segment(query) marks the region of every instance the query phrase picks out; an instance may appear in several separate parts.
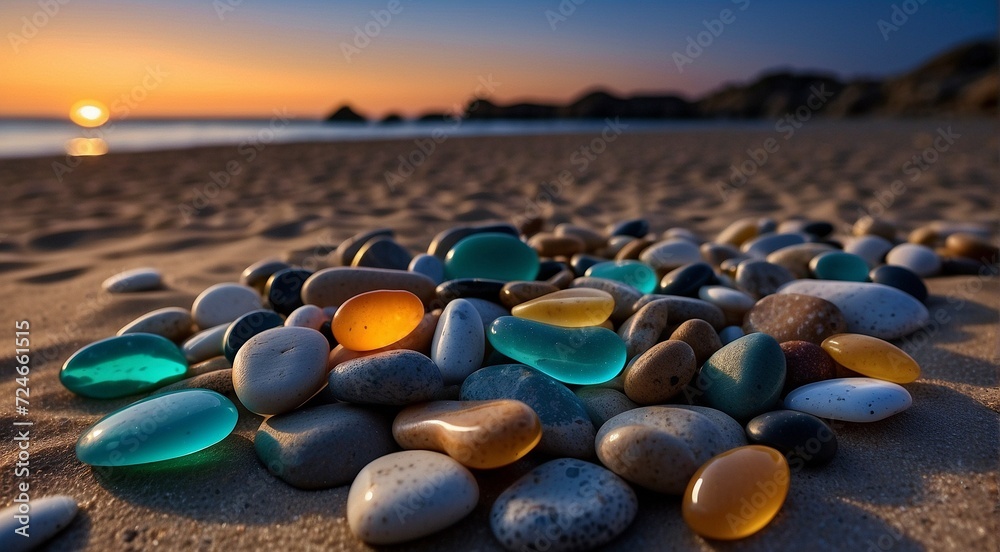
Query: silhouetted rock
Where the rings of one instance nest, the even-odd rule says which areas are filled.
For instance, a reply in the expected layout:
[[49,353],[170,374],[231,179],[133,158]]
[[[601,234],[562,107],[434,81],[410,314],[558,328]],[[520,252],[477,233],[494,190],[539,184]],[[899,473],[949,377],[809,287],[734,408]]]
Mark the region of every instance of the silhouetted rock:
[[[843,86],[833,75],[813,74],[794,74],[786,72],[764,74],[758,80],[746,85],[731,85],[710,94],[697,102],[697,110],[703,117],[737,119],[776,118],[793,112],[801,106],[807,106],[811,113],[818,111],[842,90]],[[809,106],[810,98],[816,98]]]
[[383,118],[379,123],[386,124],[399,123],[403,121],[402,116],[396,113],[390,113]]
[[366,122],[365,118],[353,111],[349,105],[344,105],[328,116],[326,120],[332,122]]

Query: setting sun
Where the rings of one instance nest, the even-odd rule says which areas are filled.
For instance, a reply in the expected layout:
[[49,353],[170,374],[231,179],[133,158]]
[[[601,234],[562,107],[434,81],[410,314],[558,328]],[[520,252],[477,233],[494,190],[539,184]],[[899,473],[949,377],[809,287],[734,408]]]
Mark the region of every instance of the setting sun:
[[74,104],[70,111],[70,118],[74,123],[87,128],[97,127],[107,122],[109,115],[108,109],[100,102],[93,100],[80,100]]

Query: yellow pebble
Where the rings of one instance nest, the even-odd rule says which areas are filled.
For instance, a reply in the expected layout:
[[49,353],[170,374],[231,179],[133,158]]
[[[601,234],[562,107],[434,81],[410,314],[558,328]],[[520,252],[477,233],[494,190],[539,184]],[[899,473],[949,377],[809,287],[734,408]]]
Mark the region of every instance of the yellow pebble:
[[789,489],[790,471],[786,458],[778,451],[767,446],[751,445],[729,450],[710,459],[696,471],[689,483],[683,499],[682,514],[686,523],[698,534],[712,539],[731,540],[744,538],[755,533],[767,525],[775,516],[783,505]]
[[821,346],[835,361],[849,369],[869,377],[901,384],[913,382],[920,377],[920,368],[917,362],[906,353],[891,343],[875,337],[859,334],[836,334],[825,339]]
[[367,351],[387,346],[405,337],[417,327],[423,318],[424,310],[423,304],[417,296],[407,291],[399,290],[378,290],[360,294],[344,302],[334,315],[331,326],[334,337],[344,348],[356,351]]
[[574,288],[554,292],[517,305],[511,310],[514,316],[539,322],[569,328],[601,325],[609,318],[615,307],[614,297],[602,290],[586,288]]

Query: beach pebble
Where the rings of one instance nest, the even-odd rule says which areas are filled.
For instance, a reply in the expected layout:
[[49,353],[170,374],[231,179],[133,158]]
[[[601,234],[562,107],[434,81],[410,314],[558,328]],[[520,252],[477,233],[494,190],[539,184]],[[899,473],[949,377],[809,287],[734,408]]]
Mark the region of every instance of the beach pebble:
[[611,236],[629,236],[637,238],[645,237],[650,232],[650,226],[648,220],[639,218],[621,221],[610,226],[607,233]]
[[726,260],[741,256],[742,254],[737,247],[731,245],[711,242],[706,242],[700,246],[700,251],[703,259],[714,267],[718,267]]
[[184,340],[192,334],[193,320],[189,310],[177,307],[167,307],[152,311],[141,316],[120,329],[116,335],[122,335],[130,333],[150,333],[162,336],[172,341],[178,342]]
[[766,261],[782,267],[789,271],[796,278],[807,278],[811,276],[809,265],[811,260],[820,254],[836,250],[828,244],[809,242],[811,243],[803,243],[781,248],[767,255]]
[[360,471],[351,486],[348,494],[346,513],[351,532],[368,544],[377,545],[395,544],[430,535],[455,523],[471,513],[480,499],[478,485],[470,471],[450,457],[436,452],[420,450],[411,450],[393,453],[374,460]]
[[821,298],[833,303],[842,313],[847,323],[846,332],[859,333],[885,339],[896,339],[912,333],[927,324],[929,320],[929,313],[926,307],[912,296],[895,288],[875,283],[864,283],[806,280],[797,280],[782,287],[778,294],[802,294]]
[[915,381],[920,375],[920,368],[917,362],[901,349],[884,340],[865,335],[844,333],[831,336],[825,339],[821,345],[824,351],[830,355],[834,361],[851,370],[868,377],[904,384]]
[[500,293],[500,301],[502,305],[508,309],[512,309],[516,306],[559,290],[559,288],[546,282],[534,281],[512,281],[504,285]]
[[284,322],[285,326],[305,327],[319,331],[324,322],[330,321],[331,317],[326,314],[324,310],[314,305],[303,305],[290,313]]
[[472,305],[480,317],[483,327],[487,328],[498,318],[511,315],[510,311],[495,302],[473,297],[465,299],[468,303]]
[[312,275],[311,271],[299,268],[286,268],[278,271],[271,275],[265,286],[264,296],[272,309],[281,314],[286,316],[304,304],[301,292],[304,282]]
[[502,233],[479,233],[467,237],[458,242],[448,253],[445,260],[445,273],[447,279],[474,278],[496,279],[505,282],[515,280],[534,280],[538,272],[539,266],[538,254],[528,245],[516,237]]
[[741,252],[755,259],[764,259],[770,254],[783,248],[804,243],[807,241],[807,236],[801,233],[776,233],[772,234],[761,235],[744,243],[741,247]]
[[223,337],[223,354],[229,361],[233,362],[239,349],[252,337],[266,330],[279,327],[285,325],[282,317],[273,311],[263,309],[250,312],[241,316],[231,323]]
[[363,357],[340,363],[333,367],[329,375],[329,390],[335,398],[342,401],[355,403],[402,406],[430,400],[444,388],[441,372],[431,359],[421,353],[410,350],[393,350]]
[[695,353],[686,342],[674,340],[668,340],[656,344],[636,358],[625,370],[623,375],[625,394],[633,401],[642,405],[662,404],[677,395],[692,380],[698,369]]
[[155,393],[165,393],[180,390],[197,388],[210,390],[225,396],[231,399],[236,399],[235,390],[233,385],[232,372],[231,367],[226,367],[198,374],[157,389]]
[[909,408],[912,403],[912,398],[905,388],[897,384],[872,378],[855,377],[853,378],[833,379],[809,384],[794,390],[785,397],[784,404],[785,408],[808,413],[820,418],[854,422],[871,422],[878,421],[899,413]]
[[758,219],[755,217],[747,217],[733,222],[723,230],[719,234],[714,241],[721,244],[726,244],[738,247],[744,243],[754,238],[758,235]]
[[336,487],[350,483],[364,466],[376,459],[399,450],[389,428],[389,421],[384,415],[366,407],[341,403],[316,406],[269,417],[261,425],[254,438],[254,446],[258,457],[270,473],[295,487],[303,489],[322,489]]
[[65,388],[80,396],[104,399],[122,397],[151,390],[183,378],[188,366],[186,359],[176,344],[159,335],[144,333],[132,333],[109,338],[92,343],[78,350],[65,361],[59,373],[59,380]]
[[411,261],[412,257],[409,251],[390,237],[384,237],[380,239],[372,239],[363,244],[351,261],[351,266],[358,267],[378,268],[398,270],[407,270]]
[[599,262],[588,268],[583,275],[587,277],[602,278],[623,283],[635,288],[642,293],[652,293],[657,287],[658,279],[655,271],[648,265],[642,262],[630,259]]
[[437,302],[433,306],[442,306],[456,299],[483,299],[495,303],[499,303],[499,296],[506,282],[502,280],[485,278],[459,278],[445,281],[436,287]]
[[809,265],[810,270],[815,278],[820,279],[861,282],[867,281],[869,269],[867,262],[859,256],[853,254],[837,251],[831,251],[822,253],[813,258]]
[[702,300],[714,304],[725,312],[729,312],[744,313],[748,311],[754,306],[755,302],[754,298],[741,291],[718,285],[711,285],[700,288],[697,296]]
[[919,301],[925,303],[928,297],[928,291],[923,279],[911,270],[901,266],[883,265],[871,270],[869,274],[869,278],[872,282],[886,285],[898,289],[907,293]]
[[700,289],[704,286],[712,285],[718,282],[712,266],[704,262],[695,262],[677,268],[664,275],[659,284],[659,293],[667,295],[675,295],[693,297],[698,297]]
[[681,239],[670,239],[655,243],[642,251],[638,259],[647,264],[660,274],[664,274],[689,263],[699,262],[701,258],[699,246],[687,240]]
[[458,299],[446,305],[439,319],[433,337],[430,356],[441,372],[445,385],[459,384],[470,374],[481,367],[485,353],[486,338],[482,319],[473,305],[468,300]]
[[424,314],[424,306],[419,297],[405,290],[377,290],[360,294],[344,302],[337,311],[331,322],[331,330],[338,343],[346,348],[358,351],[368,351],[384,347],[396,342],[408,335],[420,324]]
[[876,235],[890,241],[895,240],[897,230],[894,224],[884,220],[876,219],[870,216],[864,216],[856,221],[852,228],[852,232],[854,236]]
[[585,288],[598,289],[609,293],[614,299],[615,307],[611,315],[611,320],[619,322],[623,321],[634,313],[633,306],[642,296],[641,292],[629,285],[616,281],[603,278],[587,277],[579,277],[572,281],[571,288]]
[[711,419],[694,411],[664,406],[650,406],[627,411],[607,421],[601,428],[596,437],[597,454],[602,463],[616,474],[633,483],[661,493],[680,495],[697,469],[712,456],[724,451],[724,437]]
[[598,232],[582,226],[565,223],[560,223],[554,229],[554,233],[558,236],[574,236],[582,240],[585,245],[586,251],[596,251],[604,247],[607,242],[607,237]]
[[[0,535],[4,536],[4,552],[25,552],[38,548],[69,525],[77,515],[78,509],[77,503],[72,497],[64,495],[54,495],[17,503],[0,511]],[[29,521],[23,525],[19,517]],[[14,531],[24,531],[25,537]]]
[[526,404],[516,400],[500,399],[481,401],[456,401],[452,400],[436,401],[408,407],[397,415],[392,425],[392,434],[398,444],[405,449],[423,449],[446,453],[467,467],[479,469],[493,469],[513,463],[531,451],[540,441],[542,434],[542,425],[536,413]]
[[719,331],[719,338],[722,345],[728,344],[745,335],[741,327],[737,326],[726,326]]
[[705,405],[722,411],[738,420],[746,420],[769,410],[778,404],[786,374],[785,357],[777,341],[771,336],[760,333],[752,333],[724,346],[705,362],[697,379],[700,396]]
[[224,323],[216,326],[204,329],[189,338],[182,343],[181,348],[184,355],[189,363],[193,364],[207,360],[217,356],[223,355],[223,343],[224,337],[229,327],[230,323]]
[[628,359],[632,359],[646,351],[657,343],[668,322],[669,305],[667,301],[651,301],[638,310],[619,327],[617,333],[625,343]]
[[340,306],[349,299],[363,293],[378,290],[406,290],[414,294],[427,304],[434,299],[436,283],[425,275],[412,272],[386,269],[334,267],[317,271],[304,283],[301,292],[303,302],[321,307]]
[[552,258],[557,257],[571,257],[576,254],[586,251],[586,245],[584,241],[578,237],[574,236],[560,236],[553,233],[543,232],[539,232],[531,237],[528,241],[528,245],[536,251],[539,256]]
[[390,239],[394,237],[395,233],[391,228],[378,228],[361,232],[354,235],[340,243],[334,253],[334,255],[339,265],[346,267],[351,265],[361,248],[370,241],[380,239]]
[[438,311],[425,314],[416,328],[409,334],[400,340],[381,348],[368,351],[360,352],[345,348],[341,345],[334,346],[330,354],[328,366],[332,367],[346,361],[392,350],[401,350],[405,349],[419,352],[428,356],[430,355],[434,332],[440,316]]
[[865,260],[869,267],[872,268],[882,264],[886,255],[893,247],[893,243],[882,237],[869,235],[854,238],[850,240],[845,244],[844,251],[858,256]]
[[580,399],[564,385],[541,372],[527,366],[515,364],[485,367],[471,374],[462,385],[460,399],[464,401],[475,400],[510,399],[519,400],[532,408],[541,420],[543,431],[538,450],[549,455],[587,458],[593,455],[595,430],[588,413]]
[[643,238],[636,238],[621,247],[615,255],[614,260],[638,260],[643,251],[653,244],[655,241]]
[[697,405],[673,404],[669,407],[692,411],[704,416],[713,422],[723,438],[722,444],[723,450],[748,445],[744,426],[729,415],[719,410],[704,406]]
[[590,550],[610,542],[628,527],[638,512],[638,499],[629,485],[615,474],[602,467],[577,459],[556,459],[541,465],[524,475],[502,493],[493,504],[490,515],[491,528],[495,537],[507,549],[516,552],[528,550],[544,550],[552,552]]
[[776,410],[758,416],[749,421],[746,427],[746,435],[751,443],[772,447],[784,455],[792,468],[803,466],[818,466],[828,463],[835,456],[838,449],[836,434],[828,425],[818,418],[809,414],[792,410]]
[[218,325],[232,322],[242,315],[262,308],[261,298],[253,288],[235,283],[221,283],[209,287],[199,294],[194,301],[191,311],[195,322],[200,329],[207,329]]
[[719,336],[711,325],[702,319],[692,319],[681,324],[670,334],[669,339],[685,342],[691,347],[695,355],[696,366],[700,367],[708,358],[723,346]]
[[937,275],[941,270],[941,257],[931,249],[925,246],[908,243],[903,243],[895,247],[886,254],[886,264],[893,266],[902,266],[912,271],[920,277],[928,277]]
[[307,328],[281,326],[270,329],[251,337],[238,351],[233,362],[233,382],[236,393],[241,403],[250,411],[260,415],[272,415],[287,412],[302,404],[323,387],[326,374],[327,358],[330,350],[327,340],[320,332]]
[[906,242],[933,247],[938,243],[940,237],[934,229],[928,226],[921,226],[910,232],[907,237]]
[[957,256],[976,260],[986,264],[995,264],[1000,254],[1000,249],[987,240],[983,239],[976,235],[962,232],[957,232],[948,236],[945,241],[945,247],[948,252]]
[[640,407],[622,392],[615,389],[589,386],[578,388],[575,393],[584,405],[595,427],[600,427],[609,419],[623,412]]
[[291,267],[290,265],[277,259],[264,259],[253,264],[247,267],[242,273],[239,280],[240,284],[253,288],[259,293],[263,294],[267,281],[274,273]]
[[424,275],[437,284],[442,283],[445,279],[445,266],[442,260],[432,255],[424,253],[414,256],[408,265],[407,270]]
[[510,312],[514,316],[547,324],[570,328],[593,326],[599,325],[609,318],[615,308],[615,301],[611,294],[598,289],[584,288],[575,288],[566,290],[559,290],[525,302],[515,306]]
[[773,264],[761,259],[751,259],[739,263],[735,275],[735,283],[737,288],[756,299],[775,293],[780,286],[794,280],[794,276],[786,269],[778,265]]
[[698,319],[706,321],[714,328],[721,329],[725,323],[725,315],[720,308],[706,301],[694,298],[675,296],[666,296],[655,294],[649,294],[641,297],[633,306],[634,311],[638,311],[647,304],[654,301],[661,301],[666,304],[668,313],[668,325],[678,325],[689,320]]
[[798,340],[807,341],[818,344],[831,335],[844,332],[847,328],[847,322],[841,310],[831,302],[814,296],[789,293],[783,293],[768,296],[760,300],[745,316],[743,329],[746,333],[761,332],[772,336],[779,342]]
[[432,240],[428,248],[427,253],[444,260],[449,252],[458,242],[467,237],[475,234],[486,233],[500,233],[509,235],[515,238],[519,236],[519,231],[515,226],[509,223],[487,223],[473,226],[455,226],[438,233]]
[[704,241],[696,234],[688,228],[680,227],[671,227],[662,233],[662,240],[677,239],[683,239],[699,245]]
[[102,288],[109,293],[128,293],[152,290],[161,287],[162,283],[162,277],[160,272],[153,268],[136,268],[119,273],[112,276],[103,281]]
[[608,238],[608,242],[604,249],[600,252],[603,256],[609,259],[615,258],[620,251],[628,244],[637,239],[633,236],[621,235],[613,235]]
[[795,340],[781,342],[780,346],[785,357],[786,365],[786,376],[782,393],[783,397],[792,390],[807,384],[835,378],[837,371],[837,364],[825,350],[818,344],[806,341]]

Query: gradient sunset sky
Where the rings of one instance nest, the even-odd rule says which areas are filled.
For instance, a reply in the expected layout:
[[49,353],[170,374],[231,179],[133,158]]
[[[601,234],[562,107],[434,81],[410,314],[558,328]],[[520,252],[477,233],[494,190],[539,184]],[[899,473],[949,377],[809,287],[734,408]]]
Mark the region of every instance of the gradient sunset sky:
[[[0,58],[0,116],[65,116],[73,102],[88,97],[112,105],[131,95],[130,117],[196,116],[265,117],[282,108],[298,118],[321,117],[345,102],[371,118],[395,111],[410,116],[433,110],[443,112],[467,101],[482,78],[491,77],[497,88],[489,97],[498,104],[518,100],[566,101],[597,85],[621,93],[670,91],[693,97],[729,81],[745,81],[772,68],[825,69],[846,77],[891,75],[902,72],[946,49],[974,38],[997,37],[997,1],[890,0],[796,1],[735,0],[634,2],[602,0],[562,0],[563,10],[574,5],[575,11],[559,20],[560,0],[475,2],[400,0],[398,10],[384,26],[370,13],[388,9],[389,0],[358,1],[308,0],[64,0],[54,15],[45,14],[40,5],[57,4],[56,0],[3,0],[0,4],[0,28],[4,36]],[[679,72],[672,57],[726,8],[735,17],[701,54]],[[892,22],[893,6],[919,8],[885,36],[877,21]],[[359,49],[356,27],[379,32]],[[343,45],[358,48],[347,60]]]

